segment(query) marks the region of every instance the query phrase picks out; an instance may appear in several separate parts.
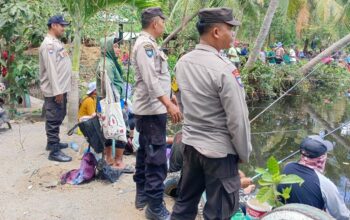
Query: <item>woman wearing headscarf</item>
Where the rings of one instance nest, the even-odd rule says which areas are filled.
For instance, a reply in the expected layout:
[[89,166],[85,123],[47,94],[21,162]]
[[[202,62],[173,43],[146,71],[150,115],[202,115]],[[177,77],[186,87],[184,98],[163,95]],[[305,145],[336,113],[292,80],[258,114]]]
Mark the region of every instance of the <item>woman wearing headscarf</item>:
[[[118,43],[120,39],[113,37],[107,37],[105,40],[104,37],[101,41],[101,56],[98,67],[97,72],[97,91],[99,94],[99,96],[103,96],[101,88],[101,73],[105,70],[105,72],[108,76],[111,82],[112,82],[113,90],[118,92],[120,99],[121,107],[123,110],[124,106],[125,92],[124,83],[121,66],[118,62],[118,57],[121,53]],[[115,147],[116,147],[115,156],[113,159],[112,154],[112,140],[106,140],[105,147],[105,151],[106,159],[107,163],[117,169],[120,169],[127,173],[133,173],[133,168],[124,164],[123,159],[123,155],[126,143],[125,142],[117,141]]]

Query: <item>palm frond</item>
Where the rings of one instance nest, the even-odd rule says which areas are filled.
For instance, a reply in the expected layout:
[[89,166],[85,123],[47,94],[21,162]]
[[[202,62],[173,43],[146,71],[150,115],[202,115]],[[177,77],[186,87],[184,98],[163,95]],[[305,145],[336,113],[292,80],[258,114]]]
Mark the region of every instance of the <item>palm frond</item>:
[[155,6],[160,6],[160,1],[154,0],[78,0],[80,1],[72,0],[60,0],[61,3],[74,18],[75,19],[79,19],[81,17],[82,21],[86,21],[95,14],[99,11],[109,7],[117,5],[126,4],[134,5],[136,8],[141,9],[148,7]]

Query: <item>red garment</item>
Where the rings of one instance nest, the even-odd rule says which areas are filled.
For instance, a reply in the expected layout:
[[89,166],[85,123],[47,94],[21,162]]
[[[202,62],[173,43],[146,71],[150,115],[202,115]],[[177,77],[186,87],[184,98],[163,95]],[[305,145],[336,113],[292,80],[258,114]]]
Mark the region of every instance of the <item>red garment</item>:
[[128,61],[129,57],[129,55],[127,54],[123,54],[122,58],[122,62],[124,62]]
[[321,60],[321,62],[325,63],[323,64],[328,64],[332,62],[333,61],[333,57],[332,59],[329,55],[329,57],[326,57]]
[[299,161],[299,165],[300,164],[323,173],[325,169],[325,166],[327,158],[327,154],[321,155],[320,157],[314,158],[309,158],[303,155],[303,153],[302,151],[301,160]]
[[[8,72],[7,67],[0,64],[0,68],[2,76],[4,77],[6,76]],[[3,51],[1,55],[1,58],[6,62],[8,59],[8,51]],[[13,62],[15,58],[15,54],[11,54],[9,61],[12,62]]]

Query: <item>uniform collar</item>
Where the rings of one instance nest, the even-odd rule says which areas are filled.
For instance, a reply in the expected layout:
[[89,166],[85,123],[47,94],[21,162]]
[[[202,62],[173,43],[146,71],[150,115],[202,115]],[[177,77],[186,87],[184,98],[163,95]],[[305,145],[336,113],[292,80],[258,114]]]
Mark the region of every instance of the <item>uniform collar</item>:
[[209,52],[213,52],[215,54],[219,54],[219,52],[213,47],[209,45],[203,44],[197,44],[195,48],[195,49],[209,51]]
[[141,31],[141,33],[140,34],[145,36],[149,38],[153,41],[155,42],[155,39],[152,35],[145,31]]
[[47,33],[46,37],[52,40],[58,40],[56,37],[48,33]]

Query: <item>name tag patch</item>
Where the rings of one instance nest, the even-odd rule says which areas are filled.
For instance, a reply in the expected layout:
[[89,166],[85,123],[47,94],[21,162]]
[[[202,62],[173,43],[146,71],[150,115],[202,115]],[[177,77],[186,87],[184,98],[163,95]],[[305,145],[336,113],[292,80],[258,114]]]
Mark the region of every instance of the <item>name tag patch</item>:
[[242,87],[243,89],[244,86],[242,82],[241,76],[240,75],[240,71],[239,73],[238,69],[235,69],[232,73],[240,87]]

